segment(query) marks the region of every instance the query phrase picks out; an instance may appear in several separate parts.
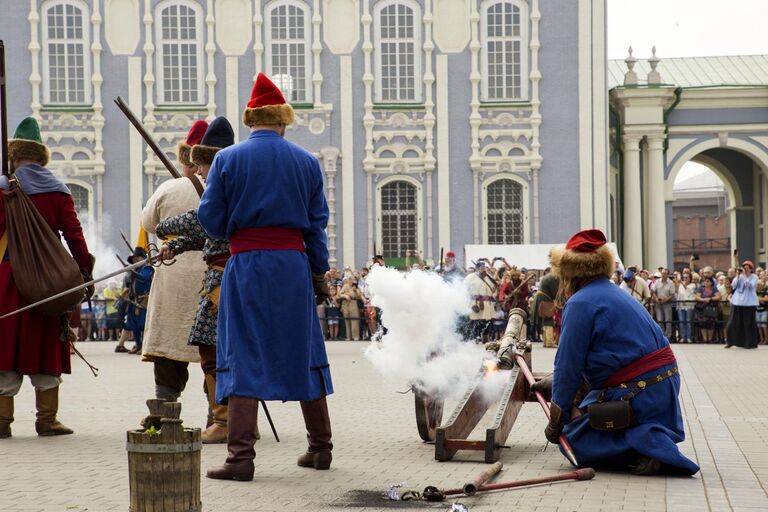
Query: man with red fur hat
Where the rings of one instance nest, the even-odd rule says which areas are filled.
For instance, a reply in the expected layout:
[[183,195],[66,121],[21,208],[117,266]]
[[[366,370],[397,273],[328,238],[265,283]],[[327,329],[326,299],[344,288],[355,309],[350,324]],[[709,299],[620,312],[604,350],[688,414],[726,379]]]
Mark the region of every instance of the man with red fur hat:
[[683,421],[679,403],[680,378],[675,357],[660,327],[638,302],[608,280],[615,268],[615,258],[600,230],[592,229],[576,233],[563,248],[553,249],[550,255],[553,271],[560,279],[560,302],[566,300],[562,317],[562,331],[555,360],[552,384],[551,419],[544,433],[550,442],[557,443],[561,432],[570,442],[580,465],[600,468],[627,470],[644,475],[662,472],[691,475],[699,470],[698,466],[680,453],[677,444],[684,440]]
[[[177,257],[174,265],[158,267],[155,272],[148,300],[146,325],[142,353],[145,361],[153,361],[156,398],[175,402],[185,388],[189,376],[187,364],[200,362],[197,348],[187,345],[187,334],[191,329],[199,296],[200,282],[196,277],[201,275],[206,270],[198,252],[191,252]],[[199,143],[208,125],[204,120],[198,120],[190,129],[186,140],[177,147],[177,159],[183,166],[182,177],[163,182],[148,200],[141,217],[142,228],[149,233],[155,233],[159,223],[168,218],[185,212],[198,206],[203,190],[202,184],[195,174],[196,167],[190,160],[191,147]]]
[[229,238],[231,256],[224,271],[219,302],[217,349],[217,402],[229,404],[228,458],[223,466],[208,471],[207,476],[215,479],[252,480],[254,472],[254,430],[259,400],[300,401],[308,436],[308,450],[298,458],[298,466],[328,469],[332,459],[331,426],[325,397],[333,391],[327,356],[316,306],[330,296],[324,275],[329,269],[326,229],[329,213],[324,193],[322,173],[316,156],[283,138],[287,126],[293,123],[293,110],[277,87],[264,74],[259,74],[243,116],[244,124],[252,130],[248,139],[218,152],[207,177],[207,188],[198,210],[199,222],[212,238]]

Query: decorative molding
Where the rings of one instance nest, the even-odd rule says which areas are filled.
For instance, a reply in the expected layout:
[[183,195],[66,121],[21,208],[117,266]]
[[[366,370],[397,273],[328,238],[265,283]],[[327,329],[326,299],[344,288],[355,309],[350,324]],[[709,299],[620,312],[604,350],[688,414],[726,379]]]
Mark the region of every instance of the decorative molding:
[[216,116],[215,89],[217,81],[215,73],[215,61],[214,59],[216,50],[215,35],[215,21],[213,7],[213,0],[207,0],[205,22],[207,26],[207,34],[206,38],[205,51],[207,55],[207,71],[205,77],[205,81],[207,88],[208,101],[206,107],[208,112],[207,119],[210,123]]
[[255,71],[253,79],[254,83],[259,73],[264,69],[263,57],[264,50],[262,30],[263,22],[263,18],[261,12],[261,0],[256,0],[256,7],[254,11],[253,21],[254,29],[254,40],[253,49],[255,65]]
[[135,53],[141,34],[141,25],[139,0],[105,0],[104,35],[112,55],[130,56]]
[[337,239],[336,231],[337,227],[336,212],[336,207],[335,182],[337,171],[337,165],[340,154],[340,150],[335,147],[326,147],[319,151],[326,178],[326,194],[329,210],[329,217],[327,229],[329,256],[329,265],[334,268],[337,264],[337,249],[336,245]]
[[311,49],[313,56],[313,61],[311,81],[313,88],[312,100],[316,106],[322,106],[321,94],[322,90],[323,78],[321,71],[321,55],[323,47],[321,37],[321,30],[322,18],[320,12],[320,0],[313,0],[312,16],[311,21],[313,28],[313,32]]
[[[360,0],[323,0],[322,25],[324,43],[332,53],[339,55],[352,53],[359,42],[360,36]],[[368,0],[364,0],[364,4],[369,4]]]
[[28,17],[28,21],[30,25],[30,41],[28,47],[31,58],[31,71],[29,79],[32,91],[32,99],[31,104],[32,116],[39,121],[41,119],[40,112],[42,107],[40,99],[40,88],[42,80],[40,72],[40,67],[39,57],[41,49],[41,44],[39,38],[39,32],[40,16],[37,6],[38,0],[30,0],[30,11]]
[[[154,60],[155,47],[153,41],[153,26],[154,20],[152,10],[152,0],[144,0],[144,14],[143,21],[145,28],[145,41],[143,46],[145,71],[143,81],[146,99],[144,106],[145,114],[143,120],[144,127],[148,134],[152,137],[156,123],[156,118],[154,114],[155,106],[155,89]],[[146,147],[143,168],[145,174],[153,174],[156,167],[159,163],[151,149]],[[150,186],[150,195],[152,191]]]

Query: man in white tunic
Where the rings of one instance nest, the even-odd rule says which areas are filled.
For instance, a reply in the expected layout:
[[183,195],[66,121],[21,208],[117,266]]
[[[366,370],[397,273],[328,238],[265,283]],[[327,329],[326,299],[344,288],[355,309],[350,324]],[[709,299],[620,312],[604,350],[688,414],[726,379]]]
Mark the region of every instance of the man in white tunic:
[[[143,360],[154,362],[155,398],[175,401],[184,389],[189,378],[188,367],[189,362],[200,362],[198,348],[187,344],[197,308],[201,283],[200,277],[204,274],[206,267],[199,252],[191,251],[177,256],[174,265],[157,267],[150,292],[143,350]],[[190,130],[186,141],[177,147],[177,158],[183,166],[183,177],[172,179],[161,184],[150,198],[142,212],[141,224],[144,230],[154,234],[159,223],[167,218],[184,213],[198,207],[203,190],[202,184],[195,174],[196,168],[189,158],[191,146],[199,143],[207,127],[206,121],[197,121]]]

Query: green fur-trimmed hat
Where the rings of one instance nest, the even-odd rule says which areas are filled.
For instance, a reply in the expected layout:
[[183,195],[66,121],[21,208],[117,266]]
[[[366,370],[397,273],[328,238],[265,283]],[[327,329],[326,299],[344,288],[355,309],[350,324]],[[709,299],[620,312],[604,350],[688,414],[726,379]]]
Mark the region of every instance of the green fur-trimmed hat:
[[12,139],[8,141],[8,157],[11,162],[22,159],[32,160],[44,166],[48,163],[50,155],[47,147],[42,141],[40,129],[37,121],[31,117],[26,117],[17,127]]
[[220,116],[213,120],[208,127],[205,132],[200,143],[192,146],[190,158],[194,165],[211,165],[216,154],[220,150],[234,144],[234,133],[231,125],[226,118]]

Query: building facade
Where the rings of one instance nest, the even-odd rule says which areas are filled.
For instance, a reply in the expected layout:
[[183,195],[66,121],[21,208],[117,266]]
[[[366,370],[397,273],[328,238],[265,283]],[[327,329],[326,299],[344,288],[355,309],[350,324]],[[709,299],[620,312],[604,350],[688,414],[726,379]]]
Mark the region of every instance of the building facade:
[[26,0],[0,18],[0,32],[7,43],[9,124],[31,115],[40,120],[45,141],[52,149],[51,169],[71,187],[83,221],[94,227],[97,235],[117,246],[120,229],[135,235],[143,203],[168,174],[112,102],[121,95],[168,155],[195,120],[227,116],[241,141],[249,134],[239,121],[256,73],[265,72],[281,87],[298,114],[287,136],[316,154],[323,168],[331,214],[328,230],[332,265],[360,266],[376,251],[388,257],[402,257],[406,250],[421,250],[426,258],[437,258],[441,248],[459,252],[465,243],[558,243],[580,228],[596,226],[609,230],[608,128],[605,35],[605,0]]

